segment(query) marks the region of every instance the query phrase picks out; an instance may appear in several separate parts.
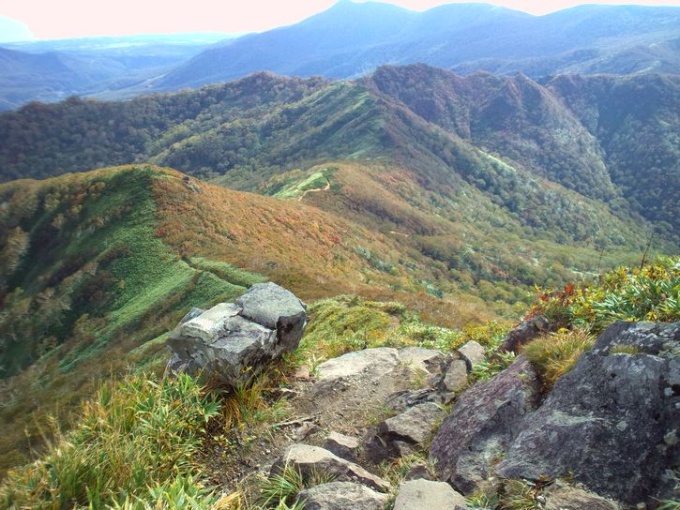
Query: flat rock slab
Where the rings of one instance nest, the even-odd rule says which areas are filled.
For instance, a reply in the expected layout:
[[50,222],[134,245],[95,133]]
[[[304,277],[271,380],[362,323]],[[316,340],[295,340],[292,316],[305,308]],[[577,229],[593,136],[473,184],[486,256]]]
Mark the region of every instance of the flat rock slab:
[[381,492],[389,491],[390,486],[388,482],[369,472],[362,467],[339,457],[324,448],[302,444],[293,444],[285,450],[284,454],[272,465],[271,475],[281,474],[286,467],[297,470],[306,479],[310,479],[319,474],[328,475],[336,481],[358,483],[369,487]]
[[399,362],[399,354],[397,349],[389,348],[374,348],[348,353],[322,363],[318,366],[317,375],[318,379],[322,381],[340,378],[357,376],[365,372],[370,371],[372,375],[379,376],[384,375],[394,370]]
[[401,484],[394,504],[393,510],[433,510],[437,509],[456,510],[467,510],[466,502],[463,496],[455,491],[451,486],[443,482],[438,482],[421,479],[404,482]]
[[303,510],[385,510],[388,500],[388,495],[377,491],[360,484],[349,482],[332,482],[313,487],[299,492],[298,501],[304,502]]

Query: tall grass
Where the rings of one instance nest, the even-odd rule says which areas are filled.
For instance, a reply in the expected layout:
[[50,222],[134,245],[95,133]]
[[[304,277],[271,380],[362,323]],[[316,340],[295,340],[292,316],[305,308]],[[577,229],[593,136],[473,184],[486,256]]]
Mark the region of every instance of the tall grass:
[[42,460],[10,472],[6,481],[0,489],[0,504],[6,508],[58,509],[120,505],[126,508],[135,508],[141,499],[151,497],[159,491],[158,487],[172,487],[173,483],[187,479],[198,472],[194,460],[209,420],[220,413],[220,404],[188,376],[182,375],[175,379],[167,379],[157,382],[141,377],[131,377],[117,386],[105,385],[99,392],[96,399],[84,405],[82,417],[77,427],[66,435],[57,432]]

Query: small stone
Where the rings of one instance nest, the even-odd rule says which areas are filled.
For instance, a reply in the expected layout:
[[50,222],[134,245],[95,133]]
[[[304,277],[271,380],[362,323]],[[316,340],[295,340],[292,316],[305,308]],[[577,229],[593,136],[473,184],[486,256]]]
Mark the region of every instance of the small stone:
[[294,444],[287,448],[283,455],[274,463],[271,469],[271,475],[280,474],[287,466],[300,472],[303,477],[308,479],[319,473],[325,473],[336,481],[344,481],[355,482],[365,485],[381,492],[389,492],[390,484],[356,464],[340,458],[324,448],[302,444]]
[[475,341],[470,341],[458,349],[458,352],[463,358],[466,361],[468,372],[471,372],[474,367],[485,360],[485,351],[481,344]]
[[350,482],[333,482],[315,486],[301,491],[298,497],[298,501],[304,502],[304,510],[384,510],[388,501],[388,495],[381,493],[359,484]]
[[459,392],[465,388],[468,383],[467,376],[468,370],[466,361],[458,359],[459,360],[453,359],[446,371],[442,384],[447,391],[454,392]]
[[466,502],[463,496],[455,491],[451,486],[446,483],[420,479],[405,482],[401,484],[394,505],[393,510],[432,510],[436,509],[459,510],[467,510]]
[[325,442],[323,447],[338,456],[346,460],[353,462],[357,462],[357,456],[356,454],[360,446],[359,440],[356,438],[348,436],[335,432],[331,432]]

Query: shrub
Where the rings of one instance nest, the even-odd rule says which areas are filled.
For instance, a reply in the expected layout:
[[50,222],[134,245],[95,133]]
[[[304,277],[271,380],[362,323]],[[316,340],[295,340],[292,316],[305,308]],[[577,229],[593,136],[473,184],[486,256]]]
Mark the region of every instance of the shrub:
[[581,285],[577,287],[570,283],[561,291],[540,294],[527,316],[545,315],[554,324],[558,327],[570,328],[576,326],[596,334],[615,321],[659,321],[670,322],[680,320],[680,257],[660,257],[653,263],[645,266],[633,268],[620,267],[601,276],[597,283]]

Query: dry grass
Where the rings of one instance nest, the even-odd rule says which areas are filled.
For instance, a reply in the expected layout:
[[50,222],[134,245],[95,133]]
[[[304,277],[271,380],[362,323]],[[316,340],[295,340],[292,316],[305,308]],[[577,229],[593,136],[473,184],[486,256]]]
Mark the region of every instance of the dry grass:
[[541,337],[524,346],[522,352],[531,362],[540,376],[546,391],[550,390],[558,379],[573,368],[579,357],[594,345],[595,337],[582,330],[576,329],[574,330],[562,330]]

